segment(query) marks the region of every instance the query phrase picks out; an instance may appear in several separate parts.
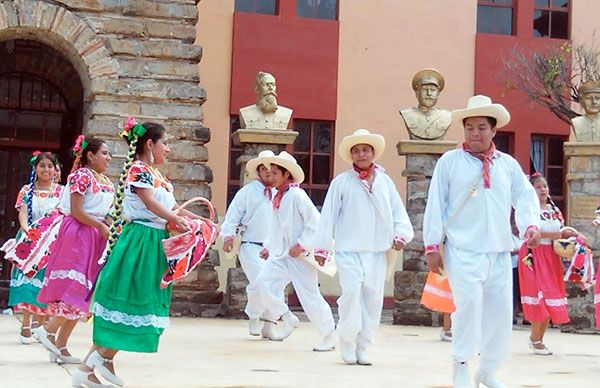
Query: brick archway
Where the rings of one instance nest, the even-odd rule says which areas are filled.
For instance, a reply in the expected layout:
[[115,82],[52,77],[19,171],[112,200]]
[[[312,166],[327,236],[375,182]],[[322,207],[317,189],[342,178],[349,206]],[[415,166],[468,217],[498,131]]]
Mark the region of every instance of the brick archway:
[[45,1],[23,0],[13,0],[0,3],[0,41],[10,39],[28,39],[40,41],[54,48],[68,59],[77,71],[84,88],[84,98],[87,103],[96,94],[102,92],[102,79],[110,79],[117,78],[117,63],[104,43],[86,22],[66,8]]

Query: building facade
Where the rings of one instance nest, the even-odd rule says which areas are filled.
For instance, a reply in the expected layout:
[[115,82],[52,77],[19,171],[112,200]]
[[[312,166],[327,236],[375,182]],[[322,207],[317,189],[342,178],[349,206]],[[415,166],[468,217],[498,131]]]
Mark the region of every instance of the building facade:
[[[409,138],[398,110],[417,105],[410,79],[419,69],[430,67],[439,70],[445,78],[445,87],[438,101],[438,107],[449,109],[464,107],[468,98],[475,94],[485,94],[505,105],[511,113],[512,121],[496,135],[497,147],[515,156],[526,173],[539,171],[547,176],[554,200],[563,204],[565,171],[562,143],[570,138],[570,127],[542,107],[529,102],[524,95],[507,87],[507,80],[501,78],[505,67],[504,62],[515,48],[527,51],[543,51],[568,43],[584,44],[593,42],[593,23],[600,15],[600,4],[592,0],[450,0],[442,2],[371,0],[224,0],[218,2],[204,1],[199,4],[198,40],[207,52],[200,65],[208,95],[204,108],[206,125],[212,129],[212,139],[208,148],[214,176],[213,200],[222,215],[239,184],[239,172],[235,162],[241,151],[231,142],[230,133],[237,128],[238,109],[254,102],[254,76],[259,69],[274,74],[277,79],[278,103],[294,109],[292,128],[301,133],[289,150],[295,154],[307,175],[305,188],[317,206],[321,204],[331,177],[349,167],[334,153],[341,139],[358,128],[366,128],[384,135],[387,143],[385,152],[380,161],[395,182],[400,192],[405,194],[404,159],[398,156],[395,147],[399,140]],[[340,291],[334,281],[323,279],[322,288],[326,294],[335,295]],[[444,139],[461,142],[461,128],[452,125]],[[389,282],[386,293],[390,297],[394,288]]]

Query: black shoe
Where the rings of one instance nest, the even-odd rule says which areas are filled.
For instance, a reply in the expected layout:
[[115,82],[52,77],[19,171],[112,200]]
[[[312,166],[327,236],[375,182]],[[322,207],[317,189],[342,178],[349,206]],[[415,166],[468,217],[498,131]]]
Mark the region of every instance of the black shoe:
[[527,320],[523,319],[522,322],[523,325],[531,325],[531,323]]

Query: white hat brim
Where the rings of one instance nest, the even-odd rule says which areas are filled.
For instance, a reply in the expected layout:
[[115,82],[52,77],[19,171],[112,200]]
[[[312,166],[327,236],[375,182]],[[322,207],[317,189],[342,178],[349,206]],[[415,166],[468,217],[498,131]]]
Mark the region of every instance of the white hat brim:
[[338,149],[339,156],[347,163],[352,163],[351,149],[356,145],[361,144],[367,144],[373,147],[374,151],[374,157],[373,161],[375,161],[381,157],[385,149],[385,139],[382,135],[370,133],[368,134],[351,135],[344,137]]
[[252,159],[248,161],[246,165],[246,169],[248,176],[250,179],[254,179],[258,178],[258,172],[257,170],[260,165],[263,164],[268,168],[268,164],[264,161],[269,158],[268,157],[262,158],[258,157]]
[[269,169],[271,164],[274,164],[282,167],[289,171],[295,184],[300,184],[305,180],[305,175],[303,170],[299,164],[295,161],[277,156],[264,158],[264,163]]
[[494,103],[494,104],[470,108],[456,110],[452,111],[452,121],[458,124],[462,125],[463,120],[470,117],[492,117],[496,119],[496,128],[500,128],[506,125],[510,122],[510,114],[503,105]]

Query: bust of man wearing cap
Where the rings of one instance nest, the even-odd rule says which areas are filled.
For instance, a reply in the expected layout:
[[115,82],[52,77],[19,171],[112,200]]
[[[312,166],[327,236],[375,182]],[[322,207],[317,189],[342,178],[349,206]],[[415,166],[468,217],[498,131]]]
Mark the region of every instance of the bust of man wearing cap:
[[241,128],[248,129],[283,130],[288,129],[288,124],[292,115],[293,110],[277,104],[276,81],[274,75],[261,71],[257,73],[255,90],[257,98],[257,103],[240,109],[240,122]]
[[583,116],[576,117],[571,120],[576,139],[579,142],[600,142],[600,82],[586,82],[580,86],[579,91],[581,97],[579,102],[585,113]]
[[444,87],[444,78],[439,72],[433,69],[424,69],[415,74],[412,80],[412,86],[418,101],[418,108],[401,109],[400,113],[403,118],[412,140],[442,140],[451,123],[451,112],[447,110],[441,109],[435,107],[440,93]]

